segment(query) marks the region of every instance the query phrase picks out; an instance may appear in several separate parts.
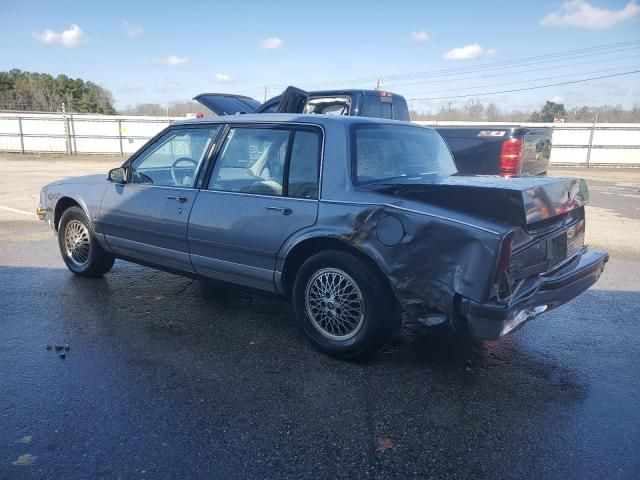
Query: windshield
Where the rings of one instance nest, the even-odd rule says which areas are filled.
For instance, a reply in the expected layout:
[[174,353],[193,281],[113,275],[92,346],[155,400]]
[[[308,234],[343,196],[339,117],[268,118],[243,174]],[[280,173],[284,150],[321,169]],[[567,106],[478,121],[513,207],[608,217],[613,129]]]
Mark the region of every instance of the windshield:
[[349,115],[350,107],[350,98],[347,96],[338,96],[336,97],[311,97],[305,106],[304,111],[305,114],[315,114],[338,115]]
[[396,183],[419,180],[436,180],[456,173],[456,168],[451,154],[445,142],[438,133],[430,129],[405,125],[375,124],[361,124],[352,126],[352,160],[354,164],[355,184],[361,184],[377,182]]

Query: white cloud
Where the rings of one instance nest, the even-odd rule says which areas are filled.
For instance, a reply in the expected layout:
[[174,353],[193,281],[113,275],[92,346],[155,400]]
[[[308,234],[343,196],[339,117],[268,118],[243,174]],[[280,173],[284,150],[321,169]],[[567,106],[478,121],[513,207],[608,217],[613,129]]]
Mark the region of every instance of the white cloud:
[[57,43],[67,47],[75,47],[87,40],[87,37],[79,26],[75,24],[71,24],[69,28],[60,32],[56,32],[50,29],[47,29],[43,32],[35,35],[37,39],[46,44],[52,44]]
[[558,95],[557,95],[550,98],[549,101],[560,104],[563,104],[564,102],[564,98]]
[[189,59],[186,57],[180,57],[173,55],[161,58],[153,59],[153,63],[158,64],[166,65],[174,67],[175,66],[183,66],[189,64]]
[[126,20],[122,22],[122,26],[127,34],[129,36],[133,38],[141,36],[144,33],[144,29],[140,26],[133,25],[128,22]]
[[424,42],[428,40],[429,40],[429,36],[425,30],[419,30],[421,31],[417,31],[411,32],[410,36],[413,41],[420,42]]
[[557,10],[547,15],[541,19],[540,25],[544,27],[573,27],[597,30],[608,28],[625,21],[638,17],[640,14],[640,6],[633,0],[628,3],[625,7],[619,10],[612,10],[596,7],[583,0],[570,0],[561,3]]
[[268,50],[278,49],[282,47],[283,43],[281,39],[277,37],[270,37],[263,40],[262,44],[262,48]]
[[234,79],[228,74],[222,73],[217,73],[215,77],[215,79],[219,82],[230,82]]
[[482,47],[478,44],[472,44],[463,47],[455,48],[444,54],[443,58],[450,60],[465,60],[476,59],[482,57],[488,57],[495,56],[498,50],[494,49],[486,49]]

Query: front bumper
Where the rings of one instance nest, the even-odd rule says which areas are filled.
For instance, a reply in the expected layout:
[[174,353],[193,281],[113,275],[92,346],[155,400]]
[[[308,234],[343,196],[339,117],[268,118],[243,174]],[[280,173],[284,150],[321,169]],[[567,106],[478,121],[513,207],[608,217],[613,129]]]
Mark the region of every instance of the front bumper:
[[550,310],[567,302],[586,290],[597,281],[609,257],[606,252],[584,248],[567,263],[553,272],[540,276],[534,287],[524,294],[510,300],[508,304],[488,303],[480,304],[468,299],[463,298],[460,305],[460,312],[466,320],[470,330],[474,336],[485,339],[497,339],[512,331],[527,321],[532,319],[542,312]]

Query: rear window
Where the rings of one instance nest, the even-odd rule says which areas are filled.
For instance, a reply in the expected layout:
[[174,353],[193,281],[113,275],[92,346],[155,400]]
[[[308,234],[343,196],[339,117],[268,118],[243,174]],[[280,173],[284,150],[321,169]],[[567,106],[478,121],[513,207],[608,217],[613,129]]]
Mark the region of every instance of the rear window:
[[391,125],[361,124],[352,126],[352,158],[355,184],[361,184],[385,181],[391,181],[400,183],[417,180],[434,180],[451,175],[457,171],[447,145],[438,133],[430,129],[405,125]]
[[336,96],[334,97],[311,97],[305,106],[304,111],[305,114],[315,114],[338,115],[349,115],[351,103],[350,97],[346,96]]
[[387,100],[383,102],[380,97],[368,95],[364,97],[363,106],[361,116],[388,119],[393,119],[393,111],[392,102]]

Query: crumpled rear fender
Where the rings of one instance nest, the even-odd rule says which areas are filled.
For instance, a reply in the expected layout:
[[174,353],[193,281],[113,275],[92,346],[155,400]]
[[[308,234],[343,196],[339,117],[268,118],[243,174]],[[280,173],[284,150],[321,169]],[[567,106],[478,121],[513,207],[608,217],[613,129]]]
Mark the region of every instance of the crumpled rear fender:
[[321,202],[319,215],[322,220],[322,227],[314,227],[302,232],[287,242],[281,251],[279,266],[283,264],[289,251],[305,239],[323,237],[336,238],[368,255],[387,277],[399,304],[405,312],[419,316],[423,312],[434,311],[452,315],[455,296],[459,295],[479,302],[487,298],[492,284],[502,236],[479,228],[445,219],[408,211],[388,205],[362,206],[351,204]]

